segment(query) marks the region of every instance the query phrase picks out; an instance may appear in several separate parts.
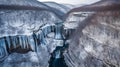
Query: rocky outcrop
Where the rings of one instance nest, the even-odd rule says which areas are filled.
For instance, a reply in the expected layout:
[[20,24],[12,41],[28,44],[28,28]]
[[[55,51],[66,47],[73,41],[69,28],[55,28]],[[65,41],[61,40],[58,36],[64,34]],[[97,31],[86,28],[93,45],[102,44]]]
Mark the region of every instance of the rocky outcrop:
[[[18,2],[18,0],[12,0],[12,1],[4,0],[4,1],[0,0],[0,5],[6,5],[12,8],[12,9],[9,8],[9,9],[2,9],[2,8],[0,9],[1,11],[0,11],[0,57],[1,59],[0,60],[2,60],[2,61],[0,61],[0,67],[47,67],[49,64],[48,62],[49,62],[50,59],[50,56],[51,54],[50,53],[52,53],[56,46],[57,46],[55,41],[55,43],[53,37],[54,37],[54,34],[53,35],[49,34],[50,37],[43,38],[46,40],[46,45],[43,44],[40,44],[37,46],[38,49],[37,49],[37,52],[34,51],[30,51],[32,49],[30,48],[30,50],[28,49],[27,52],[26,51],[27,48],[25,47],[25,51],[24,50],[21,50],[21,46],[23,46],[23,44],[25,45],[28,45],[27,40],[26,40],[26,37],[24,41],[24,37],[23,38],[21,38],[21,41],[25,43],[21,43],[21,46],[20,46],[20,41],[19,44],[18,44],[18,41],[16,40],[16,36],[29,36],[29,35],[33,34],[34,31],[37,31],[40,35],[39,37],[41,37],[41,39],[43,39],[42,37],[44,37],[44,35],[40,34],[41,30],[39,29],[42,28],[43,26],[45,26],[45,28],[48,26],[45,26],[47,24],[49,25],[49,24],[54,24],[55,23],[61,22],[62,20],[58,17],[59,15],[54,12],[52,12],[52,8],[50,8],[44,4],[41,3],[37,1],[34,1],[34,0],[21,0]],[[15,49],[14,52],[11,52],[10,54],[5,54],[6,53],[6,51],[3,51],[4,49],[3,49],[5,47],[6,48],[6,46],[8,46],[10,43],[15,46]],[[35,45],[34,45],[34,42],[33,39],[32,40],[30,40],[31,44],[29,43],[29,45],[33,46],[33,49]],[[5,40],[4,39],[5,36],[7,38],[8,37],[8,40],[7,40],[8,42],[7,42],[8,44],[5,44]],[[43,8],[47,10],[40,9],[38,10],[37,9],[36,10],[32,7]],[[47,32],[48,32],[48,28],[46,32],[46,28],[45,31],[43,32],[45,35],[48,34]],[[27,10],[23,8],[25,6],[25,7],[27,6],[31,8],[28,8]],[[12,41],[10,41],[11,39],[9,39],[9,35],[10,37],[13,37],[13,40]],[[15,7],[15,9],[13,7],[11,7],[11,5],[16,5],[16,6],[14,6]],[[15,46],[15,45],[19,45],[19,46]],[[16,47],[20,47],[20,49]],[[13,48],[10,48],[10,50]],[[21,52],[21,53],[18,53],[18,52]],[[7,57],[4,56],[6,55]],[[49,9],[51,9],[50,11]],[[27,46],[29,48],[29,46]],[[30,39],[30,38],[27,38]],[[22,53],[25,52],[25,53]]]
[[[25,1],[20,1],[19,6],[20,10],[12,10],[13,8],[9,10],[2,10],[1,8],[0,15],[0,61],[0,67],[48,67],[50,62],[51,52],[54,59],[52,61],[53,64],[50,65],[54,66],[59,63],[56,59],[60,58],[61,55],[63,62],[65,59],[65,62],[67,63],[61,62],[66,65],[67,64],[68,67],[120,67],[120,40],[119,42],[120,36],[119,38],[120,32],[120,13],[119,8],[115,8],[113,10],[114,5],[117,4],[116,6],[118,7],[119,3],[115,3],[117,2],[115,0],[113,4],[113,1],[104,1],[107,2],[112,2],[112,6],[111,3],[109,6],[105,5],[103,1],[100,1],[100,3],[104,4],[105,9],[102,5],[97,5],[93,4],[89,6],[85,6],[81,9],[77,8],[71,11],[66,15],[69,15],[66,20],[64,24],[64,31],[61,24],[55,22],[60,22],[62,21],[59,17],[63,16],[64,13],[60,13],[60,15],[56,14],[59,11],[52,12],[54,9],[49,8],[48,6],[41,4],[40,6],[37,1],[34,1],[30,0],[29,3]],[[24,11],[23,6],[32,6],[45,8],[51,9],[50,11],[48,10],[25,10]],[[17,0],[14,0],[14,2],[6,0],[0,2],[5,2],[2,4],[8,4],[9,7],[13,2],[16,6]],[[50,23],[51,24],[55,25],[54,32],[54,33],[47,34],[50,32],[53,32],[52,27],[49,27]],[[23,35],[30,35],[33,34],[33,38],[27,38],[28,37]],[[7,48],[5,47],[7,46],[9,50],[4,51],[3,47]],[[63,51],[62,53],[58,52],[62,50],[60,49],[64,48],[65,52]],[[17,48],[22,47],[26,50],[19,49]],[[59,48],[57,52],[55,52],[55,48]],[[8,54],[4,53],[8,51],[12,51]],[[19,38],[18,39],[17,34],[19,36],[25,36]],[[69,43],[69,48],[67,49],[68,45],[64,45]],[[35,50],[31,50],[31,49],[35,47]],[[34,2],[35,5],[32,5],[32,2]],[[34,46],[33,47],[27,46],[29,45]],[[62,54],[64,53],[64,57],[60,54]],[[30,44],[28,42],[29,39],[30,39]],[[40,37],[36,37],[37,34]],[[66,48],[62,47],[63,46],[67,47]],[[65,39],[69,39],[70,40],[65,40]],[[21,9],[21,5],[23,5],[22,7]],[[21,42],[17,41],[20,40]],[[36,45],[37,42],[37,47]],[[17,53],[20,52],[22,53]]]
[[[78,27],[76,29],[76,33],[75,31],[72,37],[71,35],[71,38],[69,48],[64,55],[65,57],[66,63],[67,63],[69,67],[120,67],[120,49],[119,43],[120,43],[119,39],[120,27],[119,22],[120,24],[120,12],[118,11],[107,11],[103,12],[99,12],[95,13],[94,17],[93,17],[90,19],[86,18],[84,21],[80,22]],[[81,24],[82,23],[84,24]],[[84,25],[85,24],[87,25]]]

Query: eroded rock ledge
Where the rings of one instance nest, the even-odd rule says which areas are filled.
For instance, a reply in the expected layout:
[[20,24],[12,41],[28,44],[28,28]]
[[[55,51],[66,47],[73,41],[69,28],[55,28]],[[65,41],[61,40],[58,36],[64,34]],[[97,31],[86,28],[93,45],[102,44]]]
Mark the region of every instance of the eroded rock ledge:
[[[67,63],[69,67],[120,67],[120,51],[119,53],[120,49],[120,42],[119,38],[120,40],[119,34],[120,36],[120,12],[118,11],[107,11],[103,12],[100,12],[96,13],[96,14],[92,19],[88,21],[90,23],[86,25],[82,30],[81,32],[80,28],[80,24],[77,30],[76,28],[77,33],[76,31],[71,38],[71,39],[70,43],[69,48],[64,55],[65,57],[66,63]],[[86,23],[88,22],[83,22]],[[82,36],[77,36],[80,35]]]

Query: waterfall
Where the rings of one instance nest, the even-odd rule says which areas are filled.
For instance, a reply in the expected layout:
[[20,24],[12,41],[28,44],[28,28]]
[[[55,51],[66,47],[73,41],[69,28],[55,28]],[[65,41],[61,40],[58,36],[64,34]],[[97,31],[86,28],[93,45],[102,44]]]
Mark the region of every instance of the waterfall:
[[[47,45],[46,43],[46,39],[48,34],[53,32],[54,34],[55,32],[55,36],[53,37],[56,42],[55,41],[56,45],[58,45],[52,54],[54,54],[50,56],[54,58],[55,59],[51,59],[55,61],[52,61],[53,64],[52,65],[55,65],[55,66],[52,66],[53,67],[57,67],[56,66],[57,65],[53,63],[55,63],[58,62],[56,63],[60,62],[60,64],[64,65],[66,66],[61,66],[63,67],[67,67],[66,64],[64,64],[63,51],[67,48],[63,45],[65,45],[65,41],[67,37],[71,34],[72,30],[64,30],[63,27],[62,23],[57,23],[55,24],[47,24],[39,29],[37,32],[33,32],[33,34],[31,35],[23,35],[9,36],[0,38],[0,61],[2,61],[10,54],[15,52],[20,53],[25,53],[29,51],[32,51],[37,52],[37,49],[39,45]],[[50,62],[50,65],[52,64]],[[65,36],[64,34],[65,31]],[[50,66],[48,67],[52,67],[51,66]]]

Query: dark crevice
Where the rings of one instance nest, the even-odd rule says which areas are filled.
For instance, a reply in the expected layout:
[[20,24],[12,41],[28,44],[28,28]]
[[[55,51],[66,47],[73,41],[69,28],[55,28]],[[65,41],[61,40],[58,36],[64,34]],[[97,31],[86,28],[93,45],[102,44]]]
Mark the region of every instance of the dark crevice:
[[68,67],[66,63],[65,62],[63,54],[66,49],[68,48],[68,44],[64,44],[63,46],[57,46],[56,48],[51,55],[51,57],[49,63],[49,67]]

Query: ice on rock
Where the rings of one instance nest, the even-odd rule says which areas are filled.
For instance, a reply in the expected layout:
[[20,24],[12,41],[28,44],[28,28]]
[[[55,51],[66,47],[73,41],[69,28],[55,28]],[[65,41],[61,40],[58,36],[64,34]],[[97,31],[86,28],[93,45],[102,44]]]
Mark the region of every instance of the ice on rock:
[[22,40],[21,43],[22,41],[21,45],[22,49],[25,49],[27,46],[27,36],[22,36],[21,39]]
[[[33,34],[31,35],[21,35],[11,36],[5,37],[0,39],[0,45],[2,45],[2,46],[4,50],[3,50],[0,50],[0,53],[1,57],[3,53],[4,54],[3,52],[5,49],[6,53],[9,52],[11,53],[18,52],[18,53],[23,50],[23,52],[29,51],[33,50],[31,51],[37,52],[38,50],[38,46],[41,45],[40,47],[43,48],[47,49],[45,50],[48,51],[47,46],[48,45],[49,45],[46,40],[48,36],[47,35],[51,33],[52,33],[56,34],[52,37],[56,39],[53,39],[53,42],[51,46],[54,46],[50,49],[54,49],[51,51],[53,52],[57,45],[58,46],[63,46],[64,43],[63,38],[64,40],[62,32],[64,31],[62,31],[63,27],[62,29],[63,25],[61,23],[57,23],[55,24],[47,24],[40,28],[37,32],[33,32]],[[56,58],[59,58],[60,56],[60,51],[57,51],[56,56]],[[32,59],[34,59],[33,57]]]
[[41,34],[37,35],[39,36],[40,43],[45,45],[46,44],[45,35],[42,31]]
[[63,35],[65,39],[68,39],[72,34],[75,30],[76,29],[64,29],[63,32],[64,32]]
[[62,23],[56,23],[55,30],[55,39],[61,39],[62,40],[63,39],[62,32],[62,25],[63,27]]
[[19,40],[19,43],[22,48],[22,36],[18,36]]
[[12,35],[11,39],[13,47],[16,48],[16,44],[15,39],[17,37],[13,36]]
[[9,49],[11,45],[10,38],[9,37],[5,37],[6,41],[7,44],[5,45],[8,46]]
[[56,60],[58,58],[60,58],[60,50],[59,50],[55,52],[56,56],[55,55]]
[[5,59],[8,54],[6,47],[5,41],[4,38],[1,38],[0,41],[0,61],[3,61],[4,59],[4,57]]
[[34,40],[32,36],[28,36],[28,39],[30,40],[28,40],[32,50],[35,51],[36,49],[35,48],[35,44]]

